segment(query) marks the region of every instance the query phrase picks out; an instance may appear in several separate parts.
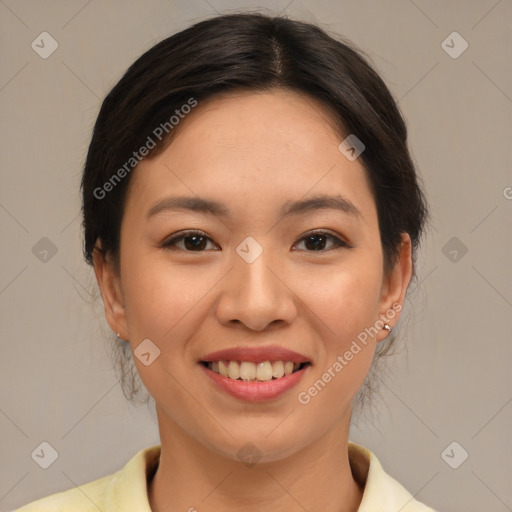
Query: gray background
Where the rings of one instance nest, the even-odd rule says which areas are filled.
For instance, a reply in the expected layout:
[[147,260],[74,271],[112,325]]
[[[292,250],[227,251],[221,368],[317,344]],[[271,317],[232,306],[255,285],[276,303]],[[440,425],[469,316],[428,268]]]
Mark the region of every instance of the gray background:
[[[2,264],[0,270],[1,354],[0,363],[0,510],[10,510],[34,499],[90,481],[120,469],[136,451],[159,442],[154,412],[146,406],[136,408],[125,401],[108,356],[112,334],[105,323],[92,272],[82,260],[78,190],[81,168],[100,101],[135,58],[165,36],[216,13],[254,8],[318,23],[325,28],[347,36],[368,53],[395,96],[409,125],[411,148],[427,189],[434,220],[420,256],[418,285],[407,303],[408,321],[401,326],[406,348],[392,360],[380,400],[352,429],[351,439],[375,451],[386,470],[421,500],[442,511],[512,511],[512,404],[511,367],[512,259],[511,87],[512,7],[510,0],[452,1],[397,0],[361,1],[298,0],[255,4],[217,0],[123,2],[119,1],[52,1],[0,0],[1,67],[0,83],[1,147],[0,227]],[[30,455],[45,440],[60,454],[56,461],[44,471]],[[45,30],[59,43],[56,51],[44,60],[30,45]],[[461,41],[447,37],[456,30],[470,46],[457,59],[447,54],[462,50]],[[470,457],[455,470],[451,466],[461,462],[465,449]],[[444,451],[455,440],[460,446]]]

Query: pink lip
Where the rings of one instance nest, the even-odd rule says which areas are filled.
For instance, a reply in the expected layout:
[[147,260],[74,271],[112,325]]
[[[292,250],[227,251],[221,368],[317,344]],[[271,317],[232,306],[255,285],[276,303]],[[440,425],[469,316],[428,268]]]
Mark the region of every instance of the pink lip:
[[264,347],[249,347],[231,348],[214,352],[203,357],[201,361],[209,362],[222,360],[227,361],[233,360],[238,361],[262,362],[267,361],[290,361],[296,363],[302,363],[311,362],[306,356],[290,350],[275,345]]
[[221,375],[214,372],[199,362],[199,365],[209,378],[221,389],[236,398],[252,402],[261,402],[277,398],[296,386],[309,368],[309,365],[293,373],[283,377],[263,382],[258,382],[235,380]]

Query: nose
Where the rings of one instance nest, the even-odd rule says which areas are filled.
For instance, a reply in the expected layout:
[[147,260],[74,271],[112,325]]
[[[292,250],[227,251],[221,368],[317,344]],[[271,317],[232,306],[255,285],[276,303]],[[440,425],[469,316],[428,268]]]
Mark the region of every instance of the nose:
[[261,331],[268,329],[271,325],[276,327],[282,324],[290,324],[297,315],[297,298],[290,286],[283,278],[281,270],[282,265],[277,265],[275,259],[268,257],[270,251],[264,250],[258,258],[251,263],[244,261],[238,254],[234,253],[233,258],[233,266],[224,279],[220,297],[217,303],[216,313],[219,321],[224,325],[243,324],[249,329],[255,331]]

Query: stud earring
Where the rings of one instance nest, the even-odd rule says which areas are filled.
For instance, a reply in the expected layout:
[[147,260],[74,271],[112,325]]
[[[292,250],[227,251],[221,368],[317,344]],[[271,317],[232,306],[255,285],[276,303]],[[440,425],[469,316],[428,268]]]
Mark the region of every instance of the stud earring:
[[388,325],[390,324],[385,323],[387,324],[384,324],[383,329],[388,330],[386,331],[391,332],[392,328]]

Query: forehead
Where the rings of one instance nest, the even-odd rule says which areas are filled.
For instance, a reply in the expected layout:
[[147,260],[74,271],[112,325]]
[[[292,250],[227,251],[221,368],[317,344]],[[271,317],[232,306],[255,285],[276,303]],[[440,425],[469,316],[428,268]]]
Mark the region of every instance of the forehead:
[[328,107],[313,97],[299,92],[281,88],[277,88],[269,91],[242,91],[224,93],[198,105],[183,121],[184,129],[179,131],[175,140],[184,139],[189,142],[190,138],[199,136],[198,144],[207,144],[210,140],[216,144],[223,143],[247,151],[256,144],[263,142],[274,155],[279,153],[280,145],[282,150],[300,149],[305,152],[323,139],[328,143],[335,143],[343,138],[339,125]]
[[280,206],[284,201],[318,194],[339,193],[356,203],[361,211],[373,207],[365,169],[360,161],[350,161],[337,149],[343,138],[329,109],[319,101],[306,95],[287,90],[277,89],[273,91],[232,93],[201,103],[184,119],[170,145],[156,157],[141,161],[133,177],[138,199],[162,197],[167,193],[206,196],[227,202],[240,201],[261,209],[278,201]]

